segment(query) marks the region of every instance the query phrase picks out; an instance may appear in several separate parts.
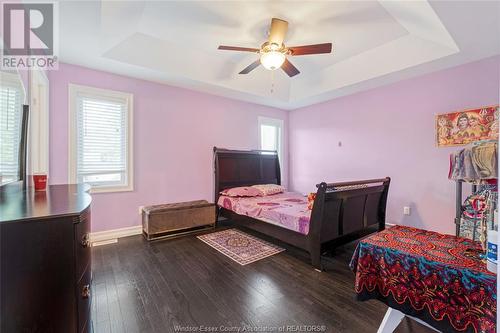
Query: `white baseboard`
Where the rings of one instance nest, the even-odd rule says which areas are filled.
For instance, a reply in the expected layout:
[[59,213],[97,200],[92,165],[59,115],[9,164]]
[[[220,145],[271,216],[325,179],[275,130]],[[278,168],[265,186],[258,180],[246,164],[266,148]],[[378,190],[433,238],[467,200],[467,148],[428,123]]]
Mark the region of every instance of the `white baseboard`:
[[98,232],[90,233],[90,239],[92,246],[96,246],[115,243],[118,242],[119,238],[142,234],[142,225],[117,229]]
[[[142,234],[142,226],[138,224],[138,226],[116,229],[98,232],[90,233],[90,240],[93,246],[97,246],[115,243],[117,243],[119,238]],[[386,223],[386,226],[394,226],[394,223]]]

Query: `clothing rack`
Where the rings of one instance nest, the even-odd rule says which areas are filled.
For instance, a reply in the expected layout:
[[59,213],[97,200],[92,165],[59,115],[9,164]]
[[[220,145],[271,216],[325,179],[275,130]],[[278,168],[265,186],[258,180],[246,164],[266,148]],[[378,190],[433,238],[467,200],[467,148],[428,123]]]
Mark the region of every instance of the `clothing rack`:
[[[462,188],[464,181],[462,180],[456,180],[456,214],[455,218],[456,230],[456,236],[460,235],[461,222],[462,214],[462,206],[463,200],[462,196],[463,192],[463,188]],[[472,193],[476,193],[478,185],[474,184],[471,184]]]
[[[463,183],[467,182],[471,184],[472,195],[473,194],[477,193],[483,185],[482,182],[488,180],[497,179],[496,171],[496,167],[498,159],[496,148],[494,154],[494,163],[491,162],[491,144],[494,142],[497,149],[496,140],[485,140],[470,144],[468,147],[472,146],[474,148],[481,146],[490,150],[490,158],[486,158],[486,160],[480,159],[479,160],[484,166],[485,162],[489,163],[488,169],[486,169],[491,171],[484,173],[478,172],[477,174],[473,171],[471,176],[466,171],[471,170],[470,163],[468,164],[469,168],[467,170],[463,159],[460,163],[454,160],[454,156],[458,158],[457,154],[465,154],[467,147],[460,151],[451,155],[451,158],[449,178],[455,180],[456,194],[455,198],[456,200],[455,222],[456,228],[456,236],[460,236],[462,218],[463,212],[462,213],[463,197],[462,199],[463,191]],[[459,177],[456,177],[455,171],[459,170]],[[465,177],[462,173],[462,170],[466,170]],[[474,170],[479,164],[474,164]],[[492,164],[496,165],[493,169]],[[495,170],[494,172],[490,170]]]

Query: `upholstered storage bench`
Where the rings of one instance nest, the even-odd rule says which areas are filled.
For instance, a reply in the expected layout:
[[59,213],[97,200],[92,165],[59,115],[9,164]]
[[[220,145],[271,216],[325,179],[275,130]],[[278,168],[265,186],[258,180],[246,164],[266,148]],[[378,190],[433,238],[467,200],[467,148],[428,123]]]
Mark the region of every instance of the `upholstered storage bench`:
[[215,226],[216,214],[215,205],[204,200],[158,205],[144,207],[142,211],[142,215],[143,235],[149,240],[163,237],[174,236],[181,234]]

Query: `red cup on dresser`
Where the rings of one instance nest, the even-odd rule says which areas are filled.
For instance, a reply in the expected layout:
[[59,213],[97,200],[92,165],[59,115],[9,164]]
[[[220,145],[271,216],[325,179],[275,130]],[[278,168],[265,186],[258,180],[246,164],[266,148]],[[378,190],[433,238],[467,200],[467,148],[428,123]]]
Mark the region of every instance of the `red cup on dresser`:
[[33,179],[35,191],[42,191],[46,190],[47,184],[47,180],[48,178],[46,174],[34,174],[33,177]]

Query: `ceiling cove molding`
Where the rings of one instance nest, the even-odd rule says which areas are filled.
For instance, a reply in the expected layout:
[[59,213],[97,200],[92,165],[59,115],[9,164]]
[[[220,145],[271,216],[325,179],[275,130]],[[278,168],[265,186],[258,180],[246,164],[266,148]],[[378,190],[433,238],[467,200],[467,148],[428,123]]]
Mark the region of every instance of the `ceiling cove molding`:
[[[306,75],[300,80],[292,81],[290,102],[298,102],[318,95],[322,95],[318,102],[326,100],[335,96],[335,90],[366,81],[415,66],[442,58],[459,52],[459,48],[427,1],[379,1],[393,18],[407,30],[408,34],[377,47],[373,48],[333,65],[314,75]],[[305,88],[314,84],[317,89],[313,92]],[[324,93],[331,91],[331,96]]]

